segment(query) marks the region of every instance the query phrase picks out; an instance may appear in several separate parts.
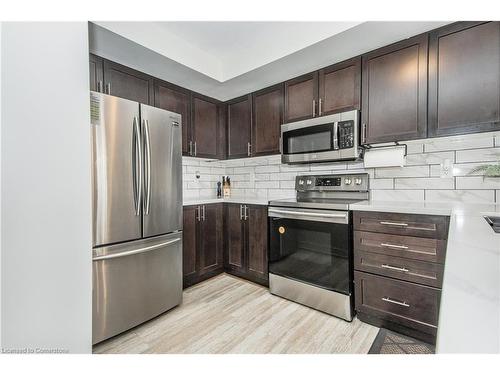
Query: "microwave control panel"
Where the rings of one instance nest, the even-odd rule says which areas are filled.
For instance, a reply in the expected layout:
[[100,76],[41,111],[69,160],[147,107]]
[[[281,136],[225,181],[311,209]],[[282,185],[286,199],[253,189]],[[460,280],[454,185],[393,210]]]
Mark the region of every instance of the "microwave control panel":
[[354,147],[354,121],[350,120],[351,121],[342,121],[338,122],[338,143],[339,149],[343,149],[350,148]]

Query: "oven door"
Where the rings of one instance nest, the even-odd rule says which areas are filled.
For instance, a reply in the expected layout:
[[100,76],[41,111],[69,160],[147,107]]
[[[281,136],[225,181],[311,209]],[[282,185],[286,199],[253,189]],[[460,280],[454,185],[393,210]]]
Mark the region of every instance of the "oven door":
[[347,295],[352,294],[352,242],[350,217],[348,212],[310,209],[297,209],[278,207],[270,207],[268,211],[270,237],[269,269],[270,273]]

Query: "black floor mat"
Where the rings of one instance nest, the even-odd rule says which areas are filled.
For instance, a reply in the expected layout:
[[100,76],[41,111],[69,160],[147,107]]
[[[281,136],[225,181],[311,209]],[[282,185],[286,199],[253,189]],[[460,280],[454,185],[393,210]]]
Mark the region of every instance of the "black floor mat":
[[372,345],[368,353],[369,354],[435,354],[435,347],[432,345],[407,336],[387,330],[388,329],[381,328]]

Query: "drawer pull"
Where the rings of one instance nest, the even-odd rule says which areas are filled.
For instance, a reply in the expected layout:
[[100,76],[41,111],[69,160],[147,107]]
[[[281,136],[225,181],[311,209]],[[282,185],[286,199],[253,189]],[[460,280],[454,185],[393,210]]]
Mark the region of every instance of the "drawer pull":
[[397,245],[385,243],[381,243],[380,246],[385,247],[401,249],[408,249],[408,246],[402,245]]
[[407,227],[409,225],[406,223],[397,222],[381,221],[380,224],[386,225],[399,226],[403,227]]
[[381,267],[384,268],[392,270],[395,270],[403,272],[409,272],[409,269],[402,267],[397,267],[386,264],[382,264]]
[[400,301],[395,300],[388,297],[383,297],[382,299],[383,301],[398,305],[406,307],[410,307],[410,305],[408,303]]

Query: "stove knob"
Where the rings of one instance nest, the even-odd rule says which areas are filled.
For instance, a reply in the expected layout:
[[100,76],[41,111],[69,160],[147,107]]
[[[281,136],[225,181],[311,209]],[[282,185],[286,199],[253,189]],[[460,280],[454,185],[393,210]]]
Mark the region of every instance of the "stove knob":
[[361,185],[362,183],[362,179],[360,178],[355,178],[355,184],[357,185]]
[[351,178],[345,178],[344,181],[345,185],[351,185],[352,181]]
[[306,183],[307,185],[311,185],[312,184],[312,180],[307,180]]
[[299,180],[298,184],[299,182],[299,185],[304,185],[304,180]]

